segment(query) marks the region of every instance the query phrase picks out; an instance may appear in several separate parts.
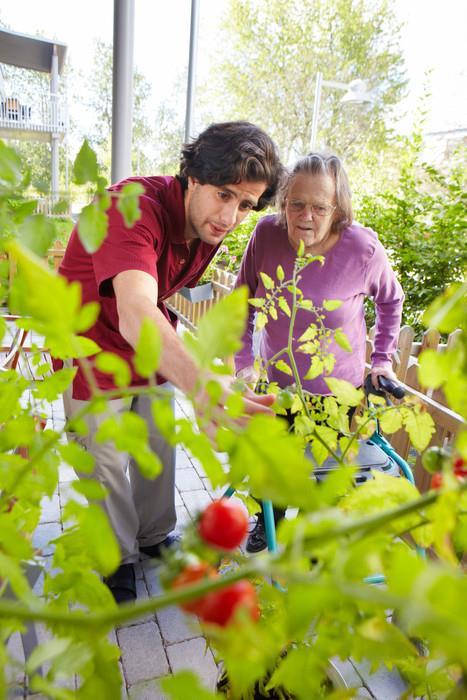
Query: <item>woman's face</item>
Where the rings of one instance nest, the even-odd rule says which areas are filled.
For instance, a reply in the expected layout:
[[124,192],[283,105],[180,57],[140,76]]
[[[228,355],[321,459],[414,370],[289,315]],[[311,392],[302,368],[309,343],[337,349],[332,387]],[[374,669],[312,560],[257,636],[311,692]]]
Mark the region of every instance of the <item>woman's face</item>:
[[295,176],[291,182],[286,198],[285,209],[289,242],[296,251],[301,241],[304,242],[306,252],[325,253],[326,245],[332,236],[331,229],[336,210],[336,190],[333,178],[329,175],[301,173]]

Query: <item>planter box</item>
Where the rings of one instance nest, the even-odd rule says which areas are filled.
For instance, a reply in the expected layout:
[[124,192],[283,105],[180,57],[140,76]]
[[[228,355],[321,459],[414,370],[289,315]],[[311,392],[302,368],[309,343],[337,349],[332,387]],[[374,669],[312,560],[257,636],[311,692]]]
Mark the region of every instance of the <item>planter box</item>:
[[181,288],[179,292],[183,297],[192,303],[196,303],[212,299],[213,297],[213,288],[211,282],[206,283],[192,288],[186,287]]

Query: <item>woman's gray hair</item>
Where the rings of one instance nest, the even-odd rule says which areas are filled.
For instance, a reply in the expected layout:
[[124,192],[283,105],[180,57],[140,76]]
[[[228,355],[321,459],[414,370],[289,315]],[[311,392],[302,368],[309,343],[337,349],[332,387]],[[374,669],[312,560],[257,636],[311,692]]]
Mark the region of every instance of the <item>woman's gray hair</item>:
[[334,179],[336,191],[336,209],[331,227],[332,232],[339,233],[353,222],[353,213],[351,203],[351,192],[348,177],[342,162],[339,157],[333,154],[327,155],[315,152],[300,158],[288,172],[288,176],[285,180],[278,194],[278,220],[282,225],[287,226],[285,211],[288,191],[295,177],[300,174],[319,175],[328,175]]

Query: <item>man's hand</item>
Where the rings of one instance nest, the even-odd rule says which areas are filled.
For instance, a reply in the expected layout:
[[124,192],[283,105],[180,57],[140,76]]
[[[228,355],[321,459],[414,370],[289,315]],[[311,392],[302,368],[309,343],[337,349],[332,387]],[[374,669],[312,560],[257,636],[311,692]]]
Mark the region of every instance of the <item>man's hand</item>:
[[253,366],[247,366],[240,370],[236,374],[236,378],[242,380],[246,384],[253,388],[255,387],[259,379],[260,375],[258,370]]
[[397,377],[393,371],[393,370],[387,367],[383,367],[373,366],[370,372],[373,385],[375,389],[380,389],[378,382],[378,376],[383,376],[396,382],[398,381]]
[[[215,404],[204,385],[194,398],[194,407],[203,430],[214,444],[217,429],[228,422],[230,425],[234,424],[241,427],[246,425],[251,416],[260,413],[273,416],[275,412],[269,407],[275,402],[275,396],[271,394],[257,394],[247,386],[241,393],[234,390],[233,386],[238,379],[231,376],[221,375],[213,375],[208,379],[220,385],[221,392],[218,400]],[[243,411],[240,417],[226,419],[226,405],[234,394],[241,397],[243,401]]]

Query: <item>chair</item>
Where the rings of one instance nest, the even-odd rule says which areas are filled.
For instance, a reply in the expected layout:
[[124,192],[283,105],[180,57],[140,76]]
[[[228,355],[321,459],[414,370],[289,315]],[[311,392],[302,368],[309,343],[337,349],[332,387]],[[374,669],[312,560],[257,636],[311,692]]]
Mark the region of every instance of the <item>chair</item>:
[[[4,356],[0,359],[0,371],[4,371],[12,369],[17,369],[20,357],[26,340],[29,333],[27,329],[16,328],[16,329],[9,345],[1,346],[1,352]],[[8,315],[1,316],[7,323],[17,320],[20,316]]]

